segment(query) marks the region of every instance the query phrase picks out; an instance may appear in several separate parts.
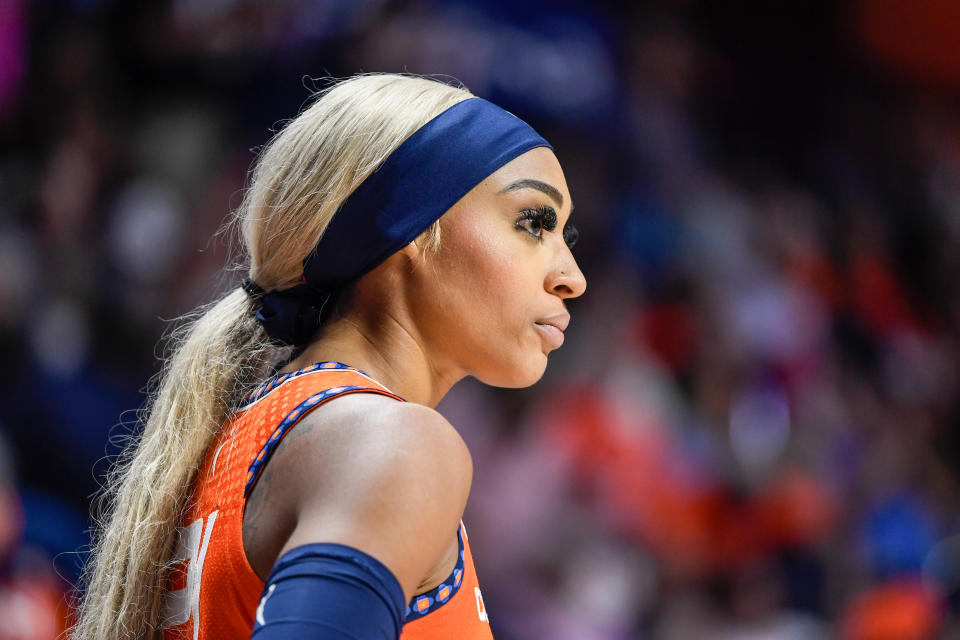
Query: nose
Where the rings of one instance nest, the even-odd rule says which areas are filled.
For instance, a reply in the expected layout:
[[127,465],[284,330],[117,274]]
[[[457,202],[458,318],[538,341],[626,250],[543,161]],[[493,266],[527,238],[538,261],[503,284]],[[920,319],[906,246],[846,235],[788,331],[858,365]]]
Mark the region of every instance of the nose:
[[545,287],[549,292],[559,296],[563,299],[580,297],[586,289],[586,280],[568,247],[564,245],[553,265],[545,281]]

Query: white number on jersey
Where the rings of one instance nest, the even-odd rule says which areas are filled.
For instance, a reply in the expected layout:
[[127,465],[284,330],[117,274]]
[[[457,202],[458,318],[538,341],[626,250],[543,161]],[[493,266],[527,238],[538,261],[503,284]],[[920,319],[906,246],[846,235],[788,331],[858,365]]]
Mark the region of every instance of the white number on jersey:
[[489,623],[489,619],[486,611],[481,592],[479,587],[475,587],[475,595],[479,618],[482,621]]
[[198,519],[186,527],[182,527],[177,529],[178,545],[173,558],[174,563],[187,562],[187,587],[169,592],[165,603],[164,626],[175,626],[186,622],[192,615],[194,624],[193,639],[197,640],[199,633],[199,601],[202,570],[212,531],[218,512],[215,511],[209,515],[205,527],[203,519]]

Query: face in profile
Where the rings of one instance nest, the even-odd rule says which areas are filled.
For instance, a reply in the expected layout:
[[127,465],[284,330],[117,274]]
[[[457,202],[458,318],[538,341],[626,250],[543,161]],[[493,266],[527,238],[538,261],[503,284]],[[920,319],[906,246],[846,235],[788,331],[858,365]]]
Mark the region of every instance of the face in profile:
[[550,148],[540,147],[520,155],[477,185],[441,217],[441,247],[416,272],[411,301],[425,345],[434,353],[436,362],[458,367],[489,385],[520,388],[537,382],[545,370],[548,354],[561,345],[569,317],[564,301],[583,294],[587,284],[568,246],[563,233],[571,215],[572,203],[562,169]]

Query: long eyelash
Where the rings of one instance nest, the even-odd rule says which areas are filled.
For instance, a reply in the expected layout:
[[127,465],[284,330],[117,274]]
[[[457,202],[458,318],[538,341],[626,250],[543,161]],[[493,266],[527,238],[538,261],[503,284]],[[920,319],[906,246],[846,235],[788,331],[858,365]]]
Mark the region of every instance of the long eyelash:
[[521,223],[524,220],[532,220],[538,222],[542,230],[549,232],[555,230],[558,222],[557,215],[553,208],[545,205],[542,205],[535,208],[523,210],[520,214],[516,224],[518,228],[522,229],[527,233],[535,237],[542,243],[544,236],[531,233],[524,228]]
[[544,230],[550,232],[554,231],[558,223],[557,214],[553,208],[545,205],[541,205],[533,209],[523,211],[525,218],[535,220],[541,223]]
[[564,240],[568,247],[568,248],[572,248],[576,243],[579,237],[579,233],[575,226],[571,224],[567,224],[563,231],[563,236]]

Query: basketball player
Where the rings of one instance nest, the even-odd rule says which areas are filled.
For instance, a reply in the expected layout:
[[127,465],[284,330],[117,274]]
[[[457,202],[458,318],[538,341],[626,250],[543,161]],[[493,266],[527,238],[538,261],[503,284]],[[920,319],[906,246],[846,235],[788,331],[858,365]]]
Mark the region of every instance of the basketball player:
[[476,639],[492,637],[462,517],[472,479],[471,455],[455,429],[434,408],[451,386],[468,374],[495,387],[525,387],[539,380],[569,321],[564,300],[581,295],[587,285],[570,251],[577,232],[568,223],[572,204],[563,173],[550,145],[522,120],[459,87],[411,75],[364,74],[336,83],[279,132],[261,153],[238,217],[249,256],[247,281],[185,324],[150,405],[143,436],[116,471],[107,497],[111,508],[97,540],[75,637],[80,640],[159,637],[169,640],[300,639]]

